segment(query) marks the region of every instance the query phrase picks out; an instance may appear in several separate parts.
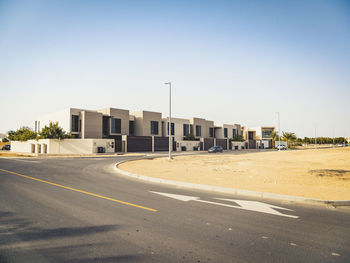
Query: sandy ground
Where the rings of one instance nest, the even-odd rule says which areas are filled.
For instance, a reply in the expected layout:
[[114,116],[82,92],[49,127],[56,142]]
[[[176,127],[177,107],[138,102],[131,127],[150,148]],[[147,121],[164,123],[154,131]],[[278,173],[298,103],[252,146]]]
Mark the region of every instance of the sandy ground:
[[254,152],[233,152],[229,154],[217,154],[194,156],[179,156],[170,161],[166,158],[160,158],[152,160],[141,160],[124,163],[118,167],[123,170],[142,175],[187,182],[251,190],[315,198],[326,200],[350,200],[350,147],[338,148],[282,151]]

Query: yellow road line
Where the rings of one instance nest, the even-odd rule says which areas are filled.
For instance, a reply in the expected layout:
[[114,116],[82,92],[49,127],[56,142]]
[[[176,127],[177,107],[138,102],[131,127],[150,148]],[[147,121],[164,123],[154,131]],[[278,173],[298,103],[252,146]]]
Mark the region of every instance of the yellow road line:
[[112,201],[118,203],[143,209],[154,212],[157,212],[157,210],[150,208],[131,203],[115,199],[96,194],[81,190],[65,186],[47,181],[32,177],[21,174],[14,172],[2,169],[0,169],[0,171],[6,172],[7,173],[12,174],[23,177],[29,179],[37,181],[51,185],[62,188],[77,192],[96,197]]

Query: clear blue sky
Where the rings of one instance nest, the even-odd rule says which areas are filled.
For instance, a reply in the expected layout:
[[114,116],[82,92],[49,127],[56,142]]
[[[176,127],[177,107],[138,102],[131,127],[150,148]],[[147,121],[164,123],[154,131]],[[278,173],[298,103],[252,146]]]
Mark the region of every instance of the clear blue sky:
[[276,124],[276,111],[281,112],[281,130],[295,132],[299,137],[313,136],[317,126],[317,136],[333,136],[333,128],[336,136],[350,136],[350,1],[204,1],[32,1],[0,0],[0,89],[1,93],[0,114],[0,133],[24,125],[33,127],[34,121],[38,115],[71,107],[94,109],[110,107],[138,110],[144,109],[161,112],[168,116],[168,89],[163,83],[171,80],[173,84],[173,115],[177,117],[203,117],[219,123],[240,123],[249,127]]

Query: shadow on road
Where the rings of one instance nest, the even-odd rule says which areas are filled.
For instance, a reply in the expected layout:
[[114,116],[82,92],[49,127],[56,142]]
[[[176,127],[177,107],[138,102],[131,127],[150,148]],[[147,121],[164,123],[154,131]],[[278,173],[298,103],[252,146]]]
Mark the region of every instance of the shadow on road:
[[[118,243],[118,238],[114,237],[114,241],[102,238],[108,233],[118,231],[122,227],[118,225],[104,225],[75,227],[41,228],[27,220],[19,217],[14,213],[6,211],[0,211],[0,263],[17,262],[73,262],[77,263],[84,262],[133,262],[142,261],[142,255],[123,254],[117,253],[124,250],[119,248]],[[109,254],[113,251],[112,255]]]

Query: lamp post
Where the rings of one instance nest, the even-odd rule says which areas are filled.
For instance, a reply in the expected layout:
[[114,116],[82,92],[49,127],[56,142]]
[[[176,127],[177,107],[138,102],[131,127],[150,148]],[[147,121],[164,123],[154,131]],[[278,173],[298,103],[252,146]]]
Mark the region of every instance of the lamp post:
[[169,160],[173,159],[172,158],[171,156],[172,146],[172,141],[171,132],[172,134],[171,127],[171,82],[166,82],[165,85],[169,85],[169,117],[168,126],[169,142]]
[[278,117],[278,130],[279,144],[278,150],[280,151],[281,150],[280,143],[281,145],[280,140],[280,112],[276,112],[276,113]]

